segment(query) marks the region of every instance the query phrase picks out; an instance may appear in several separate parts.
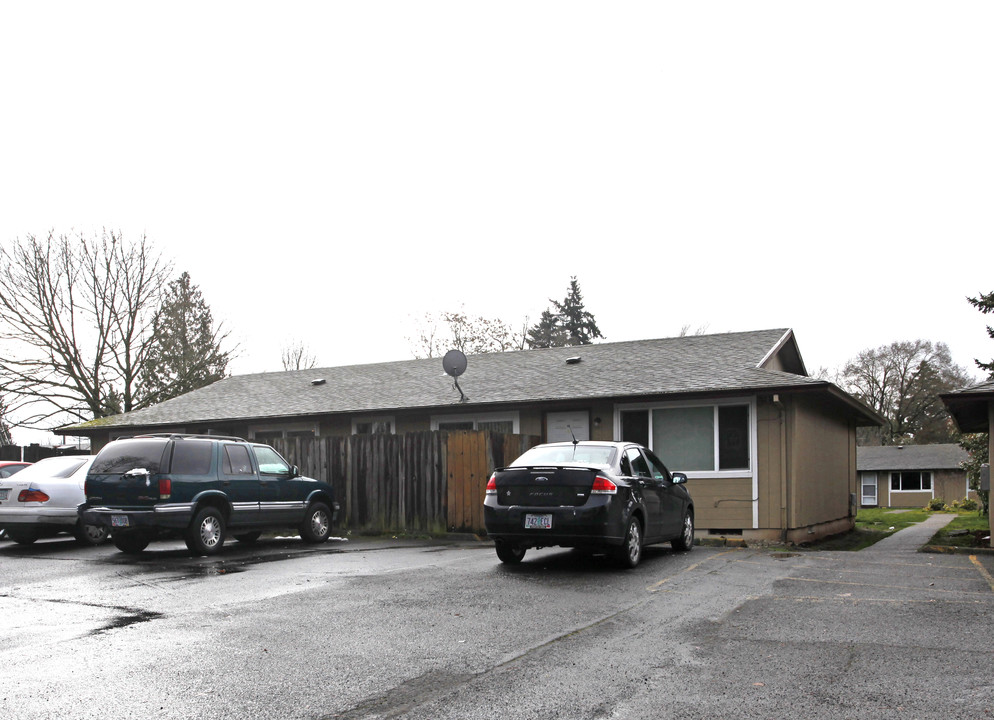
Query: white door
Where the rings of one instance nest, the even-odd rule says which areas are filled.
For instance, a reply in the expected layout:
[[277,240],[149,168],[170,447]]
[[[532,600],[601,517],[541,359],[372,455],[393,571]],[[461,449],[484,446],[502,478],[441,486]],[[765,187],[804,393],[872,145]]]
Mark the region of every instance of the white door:
[[877,490],[877,473],[863,473],[861,477],[862,490],[861,495],[861,506],[874,506],[878,505]]
[[547,414],[546,441],[551,442],[571,441],[575,436],[575,440],[584,441],[589,440],[589,412],[584,411],[578,412],[553,412]]

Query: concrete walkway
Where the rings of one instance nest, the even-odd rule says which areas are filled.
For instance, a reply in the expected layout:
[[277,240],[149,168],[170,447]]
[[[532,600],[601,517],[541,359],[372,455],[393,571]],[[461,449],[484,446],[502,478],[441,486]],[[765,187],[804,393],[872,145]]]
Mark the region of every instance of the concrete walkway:
[[933,535],[953,520],[957,516],[953,514],[940,514],[936,513],[929,516],[926,520],[899,531],[860,551],[860,554],[889,554],[916,553],[920,547],[926,544]]

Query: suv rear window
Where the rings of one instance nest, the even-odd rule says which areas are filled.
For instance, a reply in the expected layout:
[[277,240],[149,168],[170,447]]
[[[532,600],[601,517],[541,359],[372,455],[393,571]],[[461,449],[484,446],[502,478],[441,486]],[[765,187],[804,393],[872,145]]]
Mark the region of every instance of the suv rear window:
[[110,443],[99,452],[90,469],[91,474],[107,474],[124,473],[137,468],[143,468],[154,474],[160,472],[164,451],[168,445],[162,440],[132,440],[118,441]]
[[170,472],[174,474],[206,475],[210,473],[214,446],[211,441],[199,440],[177,440],[174,445],[172,460],[170,466]]

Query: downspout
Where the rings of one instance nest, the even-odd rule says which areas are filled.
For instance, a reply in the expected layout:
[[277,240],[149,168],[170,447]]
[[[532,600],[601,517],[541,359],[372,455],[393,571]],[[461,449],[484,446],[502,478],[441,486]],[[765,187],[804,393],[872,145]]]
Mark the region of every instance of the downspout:
[[773,405],[777,408],[780,431],[780,488],[781,506],[780,511],[781,541],[786,543],[788,535],[788,519],[789,513],[787,472],[786,425],[786,409],[780,398],[779,394],[773,394]]

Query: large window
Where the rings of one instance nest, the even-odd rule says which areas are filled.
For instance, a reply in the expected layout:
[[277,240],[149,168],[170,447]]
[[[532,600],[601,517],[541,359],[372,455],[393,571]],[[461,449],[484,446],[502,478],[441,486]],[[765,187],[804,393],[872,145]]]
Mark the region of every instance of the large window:
[[909,492],[932,491],[932,477],[931,472],[925,471],[902,471],[902,472],[891,472],[891,490],[900,492],[905,491]]
[[452,431],[457,430],[484,430],[499,433],[505,433],[509,434],[518,432],[518,413],[489,413],[477,415],[440,415],[431,417],[431,429]]
[[750,471],[752,467],[751,450],[752,446],[751,407],[747,402],[700,405],[654,407],[649,409],[635,408],[620,411],[619,426],[622,440],[646,443],[646,439],[651,440],[650,448],[661,458],[668,468],[685,472],[721,472]]
[[377,417],[375,418],[367,418],[353,421],[353,434],[394,434],[395,420],[393,417]]

